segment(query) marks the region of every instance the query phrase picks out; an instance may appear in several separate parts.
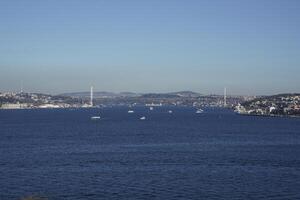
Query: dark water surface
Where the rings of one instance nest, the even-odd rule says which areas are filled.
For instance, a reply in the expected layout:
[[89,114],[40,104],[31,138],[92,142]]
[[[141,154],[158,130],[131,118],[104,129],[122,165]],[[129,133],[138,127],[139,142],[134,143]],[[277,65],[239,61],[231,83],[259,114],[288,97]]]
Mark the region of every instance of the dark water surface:
[[[263,117],[239,116],[230,111],[219,109],[208,109],[202,114],[195,114],[195,110],[191,108],[172,108],[173,114],[166,113],[169,108],[157,108],[152,111],[146,108],[135,108],[136,112],[132,114],[127,113],[128,108],[114,108],[75,110],[0,110],[0,200],[19,199],[24,196],[33,194],[46,197],[50,200],[103,199],[300,199],[300,119]],[[89,117],[100,114],[102,118],[100,121],[92,121]],[[138,120],[142,116],[146,116],[146,121]]]

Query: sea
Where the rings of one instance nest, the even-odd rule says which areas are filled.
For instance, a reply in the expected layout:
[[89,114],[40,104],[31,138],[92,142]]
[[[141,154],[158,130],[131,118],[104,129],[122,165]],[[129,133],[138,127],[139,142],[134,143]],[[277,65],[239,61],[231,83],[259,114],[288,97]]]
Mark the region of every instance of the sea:
[[[159,199],[165,200],[170,199],[203,199],[207,200],[228,199],[262,199],[283,200],[300,199],[300,118],[244,116],[239,115],[228,109],[216,108],[205,108],[203,113],[197,114],[195,108],[187,107],[155,107],[152,111],[147,107],[108,107],[104,108],[76,109],[39,109],[17,110],[0,110],[0,200],[18,200],[32,195],[50,200],[89,200],[114,199],[118,200]],[[101,116],[100,120],[91,120],[91,116]],[[135,113],[127,113],[130,108]],[[145,121],[141,119],[144,115]]]

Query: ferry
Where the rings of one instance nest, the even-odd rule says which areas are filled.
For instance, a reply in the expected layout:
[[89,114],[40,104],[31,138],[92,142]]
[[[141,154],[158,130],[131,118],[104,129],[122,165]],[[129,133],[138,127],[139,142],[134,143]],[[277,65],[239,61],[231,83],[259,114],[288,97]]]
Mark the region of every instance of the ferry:
[[99,116],[93,116],[92,115],[91,120],[100,120],[102,118]]
[[162,105],[162,103],[157,104],[153,103],[149,104],[145,104],[145,106],[154,107],[161,107]]

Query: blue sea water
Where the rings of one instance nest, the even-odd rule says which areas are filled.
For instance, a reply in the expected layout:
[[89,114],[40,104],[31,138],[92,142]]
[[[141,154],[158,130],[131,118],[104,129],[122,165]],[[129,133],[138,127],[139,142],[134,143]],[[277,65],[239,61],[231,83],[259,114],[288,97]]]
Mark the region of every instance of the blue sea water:
[[[237,115],[230,110],[218,109],[205,109],[204,114],[196,114],[194,108],[176,107],[171,108],[163,107],[156,108],[152,111],[144,107],[134,108],[135,113],[127,114],[128,108],[124,107],[71,110],[70,109],[14,110],[0,110],[0,200],[16,200],[29,195],[46,196],[49,200],[104,199],[232,199],[300,199],[300,118],[292,118],[243,116]],[[90,120],[93,115],[100,115],[102,120]],[[140,116],[145,116],[147,120],[140,120]],[[169,108],[173,110],[172,114],[168,113]]]

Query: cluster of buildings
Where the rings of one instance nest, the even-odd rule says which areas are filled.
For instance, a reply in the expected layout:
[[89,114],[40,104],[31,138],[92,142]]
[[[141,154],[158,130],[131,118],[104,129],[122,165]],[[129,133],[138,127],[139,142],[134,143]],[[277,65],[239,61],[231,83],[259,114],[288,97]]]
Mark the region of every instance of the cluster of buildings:
[[135,105],[158,106],[166,105],[183,106],[206,107],[224,107],[235,108],[236,113],[254,115],[287,115],[300,116],[300,94],[284,94],[272,96],[247,99],[247,97],[238,96],[234,97],[234,96],[227,97],[225,89],[224,95],[198,95],[186,92],[177,94],[146,94],[141,96],[137,96],[106,98],[98,98],[93,100],[93,88],[91,88],[90,97],[88,98],[78,98],[67,96],[56,96],[44,94],[32,93],[26,93],[22,92],[18,93],[8,92],[4,93],[0,93],[0,109],[18,109],[41,108],[82,108],[93,107],[95,102],[96,105]]
[[258,98],[250,101],[247,101],[235,107],[236,112],[237,112],[241,114],[260,115],[300,115],[300,94],[281,94],[283,95],[278,95]]
[[40,108],[61,108],[80,107],[85,104],[78,100],[70,97],[58,96],[47,95],[43,94],[31,93],[26,93],[20,92],[22,93],[5,92],[7,93],[0,93],[0,109],[19,109]]

